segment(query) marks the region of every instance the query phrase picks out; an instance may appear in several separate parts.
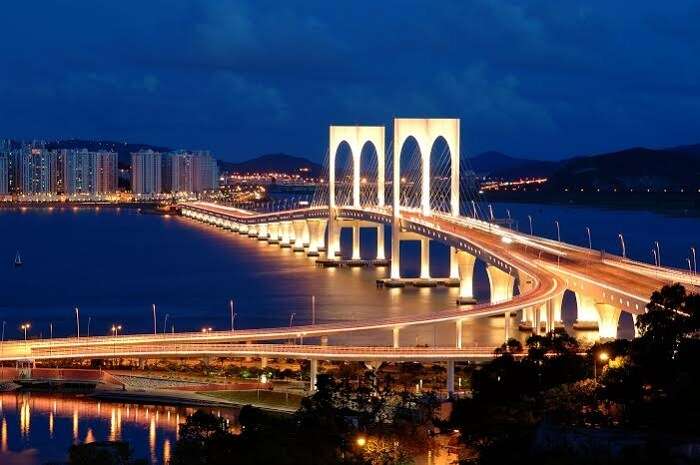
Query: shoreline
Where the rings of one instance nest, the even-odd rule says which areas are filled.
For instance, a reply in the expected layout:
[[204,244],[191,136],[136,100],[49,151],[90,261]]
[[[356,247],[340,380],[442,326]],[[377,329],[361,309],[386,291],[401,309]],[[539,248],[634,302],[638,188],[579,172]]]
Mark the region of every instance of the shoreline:
[[695,218],[700,217],[700,193],[691,192],[687,193],[673,192],[664,193],[654,192],[621,192],[617,193],[603,192],[545,192],[541,191],[530,192],[486,191],[482,196],[482,201],[489,203],[504,202],[509,203],[555,205],[562,205],[595,208],[603,210],[646,211],[672,217],[687,218]]
[[246,405],[251,405],[262,410],[288,414],[293,414],[296,410],[280,408],[264,404],[246,403],[240,403],[219,399],[201,392],[194,392],[171,390],[137,390],[99,389],[85,395],[87,397],[98,400],[102,400],[116,402],[128,402],[135,403],[183,406],[208,407],[235,408],[241,408]]

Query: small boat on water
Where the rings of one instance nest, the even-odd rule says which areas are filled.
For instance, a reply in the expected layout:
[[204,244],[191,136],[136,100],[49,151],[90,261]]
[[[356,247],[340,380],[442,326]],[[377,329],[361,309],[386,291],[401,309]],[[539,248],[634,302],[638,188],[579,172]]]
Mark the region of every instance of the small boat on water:
[[23,265],[23,263],[21,259],[19,251],[17,251],[16,256],[14,261],[14,265],[15,267],[19,267]]

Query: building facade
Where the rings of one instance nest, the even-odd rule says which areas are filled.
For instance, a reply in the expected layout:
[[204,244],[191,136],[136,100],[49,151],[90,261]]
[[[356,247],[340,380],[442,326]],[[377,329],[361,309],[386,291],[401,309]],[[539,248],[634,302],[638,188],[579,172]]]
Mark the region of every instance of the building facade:
[[208,151],[179,151],[168,154],[168,177],[170,182],[169,191],[175,193],[199,193],[208,190],[212,190],[218,188],[218,169],[216,161]]
[[136,195],[154,195],[162,193],[162,157],[160,153],[154,151],[150,150],[143,150],[131,154],[131,163],[132,192]]

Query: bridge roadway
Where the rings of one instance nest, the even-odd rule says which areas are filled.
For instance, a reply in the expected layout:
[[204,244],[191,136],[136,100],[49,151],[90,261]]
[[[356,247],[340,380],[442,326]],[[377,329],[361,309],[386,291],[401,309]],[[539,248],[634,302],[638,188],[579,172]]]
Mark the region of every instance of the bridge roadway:
[[[320,345],[278,344],[247,344],[225,343],[213,344],[209,343],[159,344],[151,342],[142,344],[118,345],[69,346],[37,348],[33,349],[31,356],[34,361],[61,359],[150,358],[182,358],[195,357],[199,358],[232,357],[259,357],[338,361],[372,361],[399,362],[416,361],[435,362],[475,360],[493,358],[495,347],[468,347],[462,348],[440,347],[411,347],[397,348],[381,346],[342,346]],[[0,356],[0,360],[16,360],[15,356]]]
[[[284,344],[250,344],[254,341],[283,341],[293,338],[326,336],[350,332],[402,328],[408,326],[457,321],[499,315],[545,304],[553,298],[560,298],[566,289],[579,290],[583,288],[633,314],[642,313],[651,293],[672,280],[697,286],[696,278],[676,270],[655,267],[650,271],[647,265],[612,257],[604,258],[600,252],[520,233],[478,220],[435,213],[427,217],[416,210],[402,209],[402,228],[442,241],[461,249],[469,249],[483,258],[529,281],[529,286],[521,287],[520,293],[509,300],[451,308],[430,314],[286,327],[249,329],[231,331],[191,332],[168,334],[146,334],[38,339],[6,341],[0,345],[0,360],[61,358],[166,355],[199,354],[206,355],[208,350],[216,350],[217,357],[227,354],[312,357],[314,350],[324,359],[355,357],[366,360],[381,354],[382,359],[430,359],[429,351],[439,355],[441,360],[467,359],[494,353],[492,348],[403,348],[381,347],[299,346]],[[263,214],[207,203],[185,204],[188,208],[249,225],[294,219],[328,218],[328,208],[311,208]],[[344,208],[339,208],[339,215],[351,219],[391,223],[391,208]],[[193,344],[203,345],[198,350]]]

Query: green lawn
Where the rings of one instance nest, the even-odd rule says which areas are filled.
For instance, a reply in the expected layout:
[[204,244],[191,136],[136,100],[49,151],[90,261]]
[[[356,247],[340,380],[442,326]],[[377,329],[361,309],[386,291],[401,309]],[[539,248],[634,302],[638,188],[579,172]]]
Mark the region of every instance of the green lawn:
[[203,394],[220,399],[237,403],[243,405],[249,404],[264,407],[266,406],[280,408],[298,409],[303,396],[298,394],[280,392],[263,390],[258,391],[252,390],[244,391],[218,391],[200,392]]

